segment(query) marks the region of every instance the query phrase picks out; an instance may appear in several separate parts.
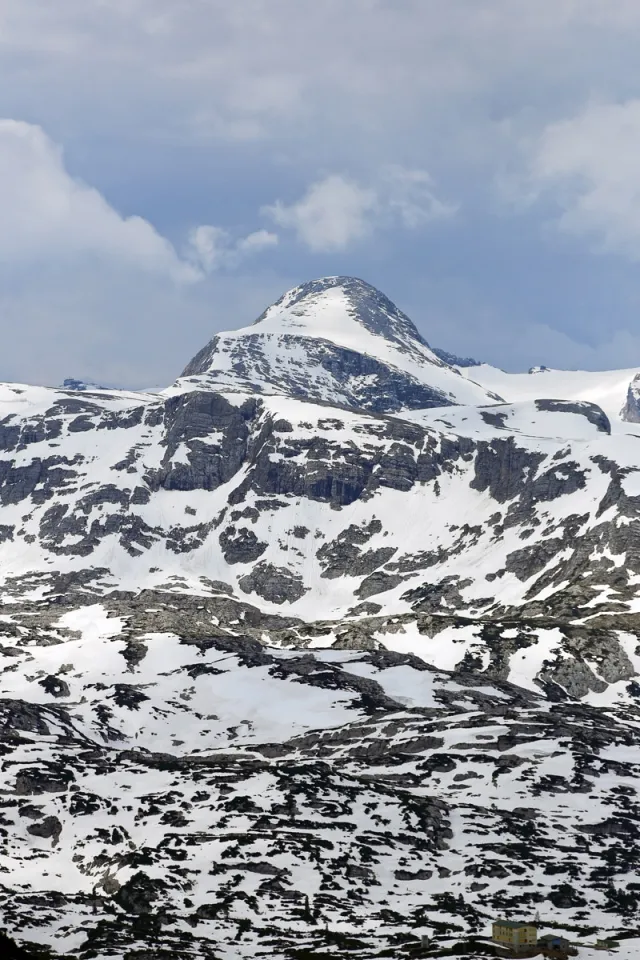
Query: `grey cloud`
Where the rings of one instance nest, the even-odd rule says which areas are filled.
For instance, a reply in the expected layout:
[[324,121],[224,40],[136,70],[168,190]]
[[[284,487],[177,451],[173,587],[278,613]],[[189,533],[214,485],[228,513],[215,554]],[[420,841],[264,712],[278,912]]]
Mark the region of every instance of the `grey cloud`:
[[[1,268],[0,320],[8,345],[0,375],[46,381],[73,374],[137,384],[148,377],[161,382],[173,376],[177,357],[189,357],[215,330],[247,322],[288,286],[318,272],[364,273],[384,287],[381,276],[388,263],[416,304],[421,276],[452,271],[442,258],[456,263],[453,288],[466,276],[470,292],[468,308],[458,310],[454,294],[443,300],[442,326],[432,311],[424,333],[444,346],[483,354],[510,366],[536,362],[523,348],[557,351],[556,361],[600,365],[614,363],[636,343],[622,331],[637,311],[619,298],[610,310],[611,343],[596,353],[560,331],[569,325],[561,310],[536,325],[533,306],[523,305],[523,324],[533,335],[511,336],[508,322],[481,308],[487,280],[472,264],[492,234],[497,202],[492,186],[496,171],[522,167],[521,144],[526,141],[532,151],[523,164],[531,164],[545,131],[580,115],[594,93],[605,103],[623,102],[636,83],[640,12],[637,0],[382,0],[242,0],[109,0],[5,0],[0,6],[0,115],[30,119],[73,154],[73,181],[78,169],[90,185],[100,182],[103,202],[121,222],[110,220],[121,255],[89,254],[74,226],[75,259],[56,277],[45,255]],[[595,188],[584,189],[584,168],[565,177],[551,176],[550,154],[531,182],[547,206],[510,227],[546,241],[540,222],[551,203],[567,229],[621,250],[621,212],[615,234],[601,207],[586,223],[583,206]],[[341,225],[303,214],[299,205],[309,189],[337,171],[362,192],[352,220]],[[264,261],[248,255],[273,243],[254,221],[261,204],[273,206],[281,222],[280,276],[264,273]],[[458,230],[449,247],[427,244],[430,231],[412,232],[427,220],[450,215],[459,201],[460,212],[437,236]],[[193,179],[193,206],[187,216],[179,208],[196,154],[214,172]],[[143,223],[154,271],[143,270],[127,245]],[[169,280],[173,270],[219,271],[191,286]],[[110,189],[115,181],[132,199],[123,215]],[[195,247],[183,247],[193,224],[207,224]],[[466,262],[455,261],[454,242],[469,251]],[[533,241],[526,269],[535,271]],[[297,231],[307,245],[288,242]],[[238,215],[246,193],[252,198]],[[101,164],[102,181],[92,177]]]
[[[49,113],[68,126],[73,123],[73,108],[80,123],[92,126],[98,107],[101,123],[122,128],[122,123],[147,135],[157,135],[157,108],[162,104],[162,136],[225,137],[240,140],[302,131],[313,140],[314,124],[320,123],[325,131],[347,120],[353,133],[380,142],[392,129],[429,143],[449,122],[446,106],[456,104],[472,122],[504,103],[505,91],[519,90],[530,107],[543,101],[549,114],[564,95],[575,96],[574,80],[580,84],[593,76],[593,54],[602,53],[605,37],[611,54],[608,64],[613,75],[628,76],[635,65],[619,55],[640,32],[640,11],[635,3],[604,0],[542,0],[534,5],[526,0],[397,0],[332,0],[302,4],[297,0],[246,0],[241,5],[222,1],[129,0],[105,4],[96,0],[58,0],[54,7],[45,0],[5,0],[3,6],[4,86],[27,112],[46,122]],[[21,76],[19,89],[9,82]],[[473,104],[485,104],[479,114]]]

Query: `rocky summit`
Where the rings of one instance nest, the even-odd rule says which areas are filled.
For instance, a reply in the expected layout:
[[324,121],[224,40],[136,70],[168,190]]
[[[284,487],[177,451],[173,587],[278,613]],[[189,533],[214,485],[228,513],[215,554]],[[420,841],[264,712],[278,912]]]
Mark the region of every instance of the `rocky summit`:
[[373,286],[353,278],[331,276],[291,289],[250,327],[215,335],[166,391],[121,392],[71,378],[62,389],[0,384],[0,641],[1,665],[0,924],[26,955],[84,958],[296,958],[484,955],[493,919],[532,920],[571,939],[586,958],[596,937],[619,939],[621,957],[635,957],[640,943],[640,643],[640,371],[581,372],[537,367],[515,375],[429,345],[408,317]]

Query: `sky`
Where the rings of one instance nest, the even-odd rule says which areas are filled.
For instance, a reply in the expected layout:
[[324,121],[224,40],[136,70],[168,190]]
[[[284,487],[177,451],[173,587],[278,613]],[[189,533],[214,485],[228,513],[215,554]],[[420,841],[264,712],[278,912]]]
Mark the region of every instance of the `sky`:
[[53,385],[73,376],[131,388],[169,384],[215,331],[248,325],[287,288],[316,277],[341,274],[361,277],[379,288],[409,314],[430,344],[516,371],[540,364],[577,370],[640,366],[640,3],[632,0],[224,0],[0,0],[0,379]]

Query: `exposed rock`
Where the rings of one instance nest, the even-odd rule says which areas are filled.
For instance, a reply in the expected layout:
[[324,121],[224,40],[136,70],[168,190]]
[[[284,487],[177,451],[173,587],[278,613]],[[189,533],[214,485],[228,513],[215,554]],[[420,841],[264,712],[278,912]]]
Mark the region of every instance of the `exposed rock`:
[[128,914],[147,914],[151,912],[154,904],[167,888],[167,884],[156,878],[152,878],[140,870],[118,889],[113,898]]
[[640,422],[640,374],[636,374],[630,384],[628,389],[626,403],[620,414],[621,418],[628,422],[636,423]]
[[268,563],[262,562],[257,564],[249,574],[241,578],[238,582],[240,588],[246,593],[254,593],[266,600],[278,604],[286,602],[294,602],[302,597],[306,591],[302,578],[285,568],[277,567]]
[[365,578],[355,592],[362,599],[364,599],[393,589],[401,583],[404,578],[397,574],[389,574],[383,571],[377,571]]
[[223,554],[227,562],[231,564],[240,563],[249,563],[258,559],[266,551],[267,543],[259,541],[255,533],[246,527],[237,528],[231,525],[219,535],[219,541]]
[[67,683],[59,677],[49,675],[39,682],[42,687],[44,688],[45,692],[56,698],[64,698],[70,696],[70,689]]
[[50,793],[65,793],[75,778],[73,771],[53,762],[42,764],[42,769],[32,768],[23,769],[15,778],[15,793],[22,796],[29,795],[38,795]]
[[543,399],[537,399],[535,403],[538,410],[545,411],[576,414],[585,417],[590,423],[594,424],[599,431],[607,434],[611,434],[611,425],[609,419],[601,408],[595,404],[586,401],[572,402],[563,400]]
[[51,838],[55,842],[57,842],[62,831],[62,822],[55,816],[49,816],[41,819],[27,827],[27,832],[32,835],[41,838],[47,839]]

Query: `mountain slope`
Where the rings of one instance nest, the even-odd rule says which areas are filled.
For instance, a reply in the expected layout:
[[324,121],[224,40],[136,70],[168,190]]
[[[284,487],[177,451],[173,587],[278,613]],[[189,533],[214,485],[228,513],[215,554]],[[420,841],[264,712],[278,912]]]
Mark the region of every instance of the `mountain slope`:
[[[21,604],[57,594],[80,582],[88,599],[119,591],[176,589],[204,596],[227,594],[264,612],[302,621],[334,621],[330,634],[337,636],[343,618],[364,618],[359,629],[365,643],[386,642],[380,619],[402,616],[409,650],[436,660],[415,626],[422,615],[463,617],[483,623],[553,617],[608,631],[615,667],[602,680],[596,654],[591,666],[566,638],[544,668],[549,679],[575,666],[583,680],[562,681],[583,694],[634,676],[636,668],[617,638],[634,632],[639,611],[635,583],[639,572],[635,446],[624,436],[610,436],[607,418],[594,406],[541,401],[536,404],[412,412],[403,420],[283,398],[202,391],[133,398],[109,393],[74,395],[22,388],[18,388],[22,414],[4,420],[0,466],[2,516],[0,554],[6,609],[19,617]],[[458,636],[458,663],[473,651],[481,654],[478,669],[487,669],[489,652],[471,633]],[[518,644],[506,643],[502,652],[509,662]],[[305,644],[306,628],[298,628],[295,643]],[[544,636],[541,620],[533,633]]]
[[340,405],[354,406],[378,413],[459,403],[491,402],[500,398],[464,377],[432,351],[407,316],[378,291],[364,282],[353,278],[335,277],[309,282],[286,293],[250,327],[216,336],[185,368],[182,377],[207,374],[209,385],[268,393],[278,393]]
[[635,885],[637,728],[640,691],[640,432],[633,414],[638,371],[513,374],[446,361],[387,298],[359,279],[327,278],[290,290],[251,327],[214,337],[172,386],[158,393],[0,385],[0,626],[2,793],[3,922],[18,939],[48,942],[60,953],[79,957],[210,956],[326,957],[352,947],[355,957],[414,950],[421,928],[438,934],[442,949],[484,931],[496,912],[518,919],[525,909],[580,935],[597,926],[613,933],[640,923]]
[[297,956],[295,949],[350,949],[360,958],[402,943],[418,945],[416,933],[435,935],[442,949],[486,932],[494,915],[539,911],[542,920],[584,937],[595,928],[613,933],[638,912],[640,899],[624,878],[637,869],[640,814],[632,784],[638,774],[637,711],[620,716],[570,704],[558,706],[508,684],[434,670],[416,658],[392,654],[319,651],[312,655],[265,649],[257,642],[227,636],[185,640],[166,634],[148,635],[141,655],[133,665],[115,625],[102,620],[100,631],[68,614],[63,656],[73,661],[60,673],[61,647],[49,647],[45,658],[31,642],[17,655],[56,670],[58,701],[51,699],[55,674],[28,683],[15,671],[3,702],[2,862],[12,884],[0,889],[3,916],[18,936],[82,956],[129,957],[154,940],[175,957]]
[[529,373],[508,373],[486,364],[482,364],[461,370],[462,375],[470,377],[489,391],[498,392],[508,403],[543,398],[595,403],[604,410],[615,428],[625,429],[622,421],[634,419],[623,415],[631,383],[637,372],[637,368],[603,371],[569,371],[535,368]]

